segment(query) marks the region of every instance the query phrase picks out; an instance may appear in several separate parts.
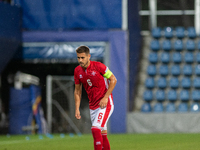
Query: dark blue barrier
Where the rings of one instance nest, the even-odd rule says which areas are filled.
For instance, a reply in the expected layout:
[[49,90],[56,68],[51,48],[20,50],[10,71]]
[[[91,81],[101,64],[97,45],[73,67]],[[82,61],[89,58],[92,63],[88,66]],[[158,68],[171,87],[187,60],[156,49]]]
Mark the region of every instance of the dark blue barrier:
[[13,56],[17,49],[20,47],[21,43],[21,10],[19,7],[13,6],[12,6],[9,4],[4,3],[0,2],[0,55],[0,74]]
[[[16,88],[10,88],[10,92],[9,111],[9,133],[12,134],[27,134],[31,133],[32,130],[31,130],[26,127],[33,127],[33,123],[37,124],[38,128],[37,129],[37,133],[42,134],[42,133],[46,133],[47,130],[45,122],[46,122],[43,115],[43,111],[41,105],[41,90],[39,86],[32,85],[31,84],[29,88],[24,88],[20,90],[14,89]],[[26,131],[22,129],[24,126],[27,130]]]
[[10,92],[9,113],[9,133],[12,134],[25,134],[26,132],[22,130],[22,127],[25,126],[30,126],[32,121],[32,106],[30,96],[30,90],[29,88],[25,88],[21,90],[17,90],[17,89],[12,88],[11,87]]

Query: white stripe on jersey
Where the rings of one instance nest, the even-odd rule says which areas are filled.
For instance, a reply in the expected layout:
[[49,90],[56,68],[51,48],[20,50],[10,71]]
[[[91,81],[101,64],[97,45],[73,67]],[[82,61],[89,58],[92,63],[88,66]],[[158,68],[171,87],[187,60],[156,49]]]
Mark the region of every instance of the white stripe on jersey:
[[110,68],[106,67],[105,73],[109,70],[109,69]]
[[109,83],[108,84],[108,79],[106,78],[104,78],[104,82],[105,82],[106,89],[108,89]]

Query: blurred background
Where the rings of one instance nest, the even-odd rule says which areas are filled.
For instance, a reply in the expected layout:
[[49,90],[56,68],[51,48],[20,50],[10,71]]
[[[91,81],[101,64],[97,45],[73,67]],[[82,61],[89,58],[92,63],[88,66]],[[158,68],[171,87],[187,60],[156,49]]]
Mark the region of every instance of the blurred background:
[[170,0],[166,1],[158,0],[112,0],[108,1],[104,0],[55,0],[37,0],[33,1],[27,0],[0,0],[0,82],[0,134],[73,133],[89,133],[91,124],[89,115],[88,98],[83,88],[81,107],[82,120],[78,122],[74,117],[74,100],[73,96],[74,86],[73,76],[74,68],[78,65],[75,50],[79,45],[87,45],[91,51],[91,60],[100,61],[107,65],[117,78],[118,82],[113,92],[115,106],[115,110],[110,120],[108,129],[110,133],[139,133],[200,132],[199,122],[200,118],[199,112],[200,92],[200,42],[199,38],[200,30],[200,0]]

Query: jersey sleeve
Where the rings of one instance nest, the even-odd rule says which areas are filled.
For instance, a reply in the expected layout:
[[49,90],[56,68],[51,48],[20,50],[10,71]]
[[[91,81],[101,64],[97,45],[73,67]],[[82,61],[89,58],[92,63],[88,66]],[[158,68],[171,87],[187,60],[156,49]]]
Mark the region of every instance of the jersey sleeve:
[[102,63],[99,62],[98,67],[98,69],[101,75],[108,79],[109,78],[111,78],[109,77],[113,74],[112,73],[107,66]]
[[78,77],[78,73],[76,69],[74,71],[74,80],[75,84],[80,84],[80,81]]

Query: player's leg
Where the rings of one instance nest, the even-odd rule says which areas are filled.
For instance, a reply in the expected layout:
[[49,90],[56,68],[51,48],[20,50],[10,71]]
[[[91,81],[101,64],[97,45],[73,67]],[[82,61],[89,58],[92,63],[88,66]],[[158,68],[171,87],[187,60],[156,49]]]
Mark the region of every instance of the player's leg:
[[103,142],[102,146],[103,150],[110,150],[110,146],[107,136],[107,123],[113,111],[114,107],[113,105],[108,104],[106,108],[102,109],[101,108],[97,109],[97,110],[96,114],[94,118],[91,117],[92,120],[93,118],[92,123],[92,128],[96,128],[101,129],[102,142]]
[[102,150],[110,150],[110,145],[109,141],[107,137],[107,130],[104,130],[101,132],[102,136],[103,143]]
[[102,144],[103,142],[101,132],[101,128],[95,125],[93,125],[93,123],[95,119],[98,114],[100,108],[95,110],[90,110],[91,121],[92,123],[92,127],[91,129],[94,141],[94,150],[102,150]]
[[110,145],[109,141],[107,137],[107,123],[114,109],[114,106],[113,105],[109,106],[109,104],[106,109],[105,115],[101,127],[102,125],[102,133],[101,131],[103,141],[103,145],[102,150],[110,150]]

